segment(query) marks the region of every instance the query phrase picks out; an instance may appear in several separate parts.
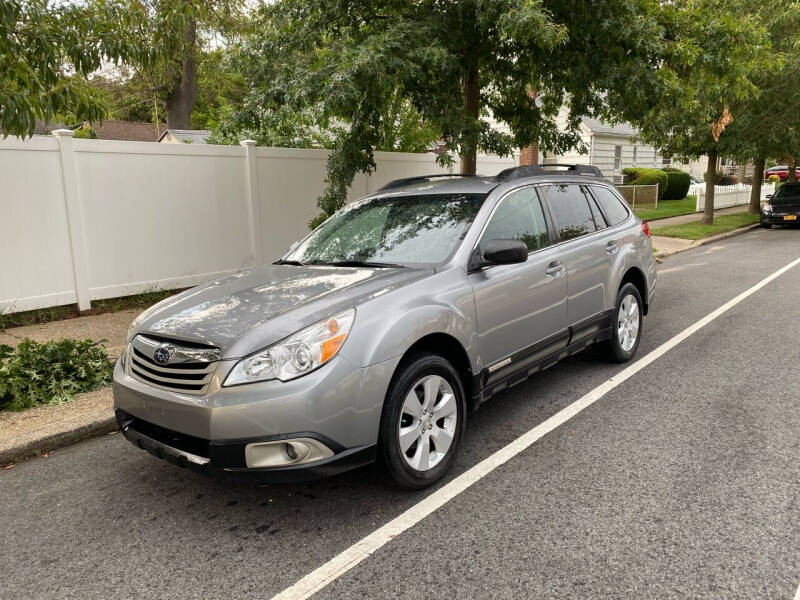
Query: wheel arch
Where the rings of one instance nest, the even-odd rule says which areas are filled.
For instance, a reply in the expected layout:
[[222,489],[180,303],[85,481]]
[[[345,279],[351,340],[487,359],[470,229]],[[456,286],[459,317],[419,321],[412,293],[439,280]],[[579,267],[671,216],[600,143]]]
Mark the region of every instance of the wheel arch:
[[412,356],[425,352],[439,355],[449,361],[459,374],[464,390],[468,408],[476,407],[475,396],[480,393],[480,386],[473,373],[468,353],[459,340],[450,334],[442,332],[435,332],[424,335],[408,347],[402,356],[395,370],[395,376]]
[[644,273],[637,266],[632,266],[625,272],[620,282],[618,289],[627,283],[633,284],[639,292],[643,303],[643,314],[647,315],[649,307],[648,302],[647,282]]

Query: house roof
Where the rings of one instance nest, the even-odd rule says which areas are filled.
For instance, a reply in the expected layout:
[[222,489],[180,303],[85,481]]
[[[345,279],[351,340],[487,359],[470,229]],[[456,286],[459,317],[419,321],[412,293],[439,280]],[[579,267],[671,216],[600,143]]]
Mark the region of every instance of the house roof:
[[67,125],[61,122],[48,122],[37,120],[36,122],[34,135],[50,135],[52,131],[59,129],[67,128]]
[[153,142],[157,141],[164,126],[146,122],[136,122],[117,120],[107,120],[100,123],[93,123],[92,128],[98,139],[105,140],[140,141],[146,141]]
[[635,136],[640,132],[627,123],[623,123],[615,125],[611,125],[600,120],[589,117],[582,117],[582,122],[593,134],[615,135],[629,137]]
[[158,140],[159,142],[168,134],[179,141],[205,144],[207,139],[211,133],[209,130],[193,130],[171,129],[167,129],[159,136]]

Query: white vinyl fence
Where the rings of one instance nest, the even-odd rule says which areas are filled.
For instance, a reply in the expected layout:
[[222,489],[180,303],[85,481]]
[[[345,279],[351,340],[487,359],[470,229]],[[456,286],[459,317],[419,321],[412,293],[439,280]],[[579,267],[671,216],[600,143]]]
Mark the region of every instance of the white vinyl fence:
[[[714,210],[740,205],[744,205],[749,204],[751,191],[751,186],[744,184],[738,184],[729,186],[715,186],[714,191]],[[696,193],[696,208],[697,212],[703,212],[705,205],[705,186],[697,184]],[[763,183],[761,189],[761,200],[765,199],[766,195],[774,193],[774,184]]]
[[[61,130],[52,137],[0,140],[0,312],[13,312],[73,303],[87,310],[91,300],[128,295],[151,290],[191,286],[254,265],[263,265],[276,259],[308,231],[307,222],[318,214],[316,200],[324,188],[328,151],[258,147],[246,141],[239,147],[192,144],[164,144],[73,139],[71,131]],[[446,171],[435,164],[434,154],[380,153],[376,153],[377,171],[371,176],[358,175],[349,194],[354,199],[374,191],[390,179]],[[514,158],[478,157],[478,172],[492,175],[515,164]]]

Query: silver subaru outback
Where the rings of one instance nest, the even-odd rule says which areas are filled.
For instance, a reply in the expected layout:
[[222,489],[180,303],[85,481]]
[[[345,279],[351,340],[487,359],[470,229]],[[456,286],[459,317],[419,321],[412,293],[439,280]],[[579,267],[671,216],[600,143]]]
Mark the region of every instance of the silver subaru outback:
[[380,459],[393,479],[404,488],[422,488],[440,479],[453,462],[469,413],[497,393],[589,346],[612,361],[625,362],[636,353],[657,279],[649,231],[596,168],[576,165],[565,168],[537,166],[512,168],[494,177],[425,176],[391,182],[375,193],[340,210],[270,266],[244,272],[182,292],[141,313],[129,330],[126,350],[114,369],[114,394],[117,419],[126,438],[139,447],[179,465],[217,471],[258,473],[269,481],[295,481],[334,474]]

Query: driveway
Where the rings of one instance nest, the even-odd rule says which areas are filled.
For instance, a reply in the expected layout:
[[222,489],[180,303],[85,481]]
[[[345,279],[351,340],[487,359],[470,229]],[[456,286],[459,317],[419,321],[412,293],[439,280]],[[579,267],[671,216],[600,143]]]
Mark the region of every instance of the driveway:
[[[437,489],[450,490],[456,478],[557,414],[557,426],[458,491],[433,512],[423,502],[433,491],[411,494],[390,488],[377,469],[368,468],[325,481],[299,485],[262,487],[222,482],[171,466],[132,447],[117,434],[82,443],[0,473],[0,598],[268,598],[289,588],[288,597],[298,597],[296,584],[303,579],[322,598],[779,598],[794,599],[800,580],[800,374],[798,364],[800,264],[755,289],[764,279],[800,256],[800,231],[761,230],[673,256],[661,265],[658,295],[647,318],[638,360],[657,350],[651,362],[619,366],[600,363],[587,351],[494,398],[473,415],[456,468]],[[410,508],[403,531],[376,545],[371,534]],[[587,396],[581,411],[559,412]],[[716,311],[747,291],[724,311]]]

